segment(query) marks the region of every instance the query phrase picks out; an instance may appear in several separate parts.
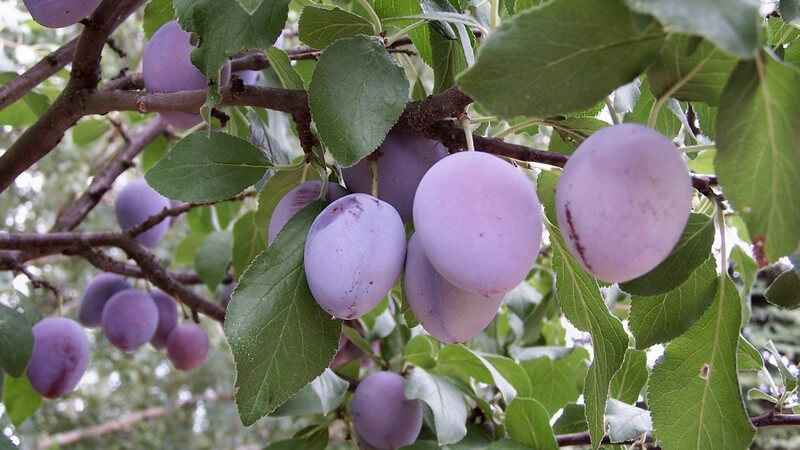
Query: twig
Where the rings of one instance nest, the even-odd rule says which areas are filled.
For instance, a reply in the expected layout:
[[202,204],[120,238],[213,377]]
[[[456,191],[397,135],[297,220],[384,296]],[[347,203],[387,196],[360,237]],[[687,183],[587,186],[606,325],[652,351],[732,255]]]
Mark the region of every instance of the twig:
[[73,58],[77,44],[79,38],[76,38],[49,54],[29,69],[22,74],[12,79],[0,87],[0,110],[1,110],[18,100],[35,87],[67,65]]

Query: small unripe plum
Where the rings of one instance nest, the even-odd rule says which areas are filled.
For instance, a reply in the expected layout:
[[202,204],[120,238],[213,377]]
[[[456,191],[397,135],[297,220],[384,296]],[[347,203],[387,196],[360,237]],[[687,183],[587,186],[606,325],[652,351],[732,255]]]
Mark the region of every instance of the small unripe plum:
[[425,330],[437,339],[445,343],[458,343],[466,341],[475,336],[491,322],[503,300],[504,294],[496,294],[488,296],[459,288],[438,274],[425,255],[417,236],[413,235],[409,240],[404,275],[404,290],[411,309]]
[[[384,141],[377,150],[379,156],[377,160],[378,174],[378,198],[387,202],[396,208],[404,222],[411,223],[414,197],[420,181],[428,170],[438,161],[447,156],[447,149],[437,141],[410,134],[393,131],[386,136]],[[348,189],[354,192],[371,193],[372,177],[369,161],[365,158],[355,165],[351,167],[343,169],[342,174]]]
[[685,227],[691,208],[691,180],[687,165],[676,147],[668,138],[649,128],[636,124],[623,124],[601,129],[583,142],[565,165],[556,189],[556,210],[559,228],[571,253],[584,268],[598,278],[608,282],[624,282],[641,276],[653,269],[668,256],[678,241]]
[[[322,185],[320,180],[312,180],[302,183],[285,194],[276,206],[270,219],[268,231],[268,242],[271,244],[284,225],[299,211],[319,198],[321,187]],[[348,194],[348,191],[339,185],[334,183],[328,183],[326,194],[326,201],[334,201]]]
[[81,301],[78,313],[78,319],[83,326],[92,327],[98,327],[101,323],[101,318],[103,309],[109,299],[117,292],[131,288],[130,284],[120,275],[108,273],[104,273],[95,277],[89,282],[84,291]]
[[390,450],[412,444],[416,439],[421,429],[422,421],[422,406],[419,400],[407,400],[404,395],[405,378],[395,373],[383,371],[373,374],[363,379],[359,384],[353,396],[351,407],[355,428],[359,436],[376,448],[384,450]]
[[60,397],[71,391],[76,387],[84,373],[89,361],[89,343],[83,329],[76,322],[65,318],[55,317],[41,320],[32,327],[34,338],[34,344],[31,358],[28,364],[26,374],[33,388],[44,397],[52,399]]
[[167,343],[167,356],[177,369],[184,371],[189,371],[198,367],[203,364],[207,357],[209,348],[209,342],[205,331],[200,327],[193,323],[185,323],[176,327],[169,336]]
[[34,20],[42,26],[50,28],[60,28],[70,26],[78,22],[91,14],[99,4],[101,0],[22,0]]
[[[159,213],[165,208],[171,208],[170,201],[151,188],[143,179],[138,179],[125,186],[116,199],[115,210],[118,223],[123,230],[139,225],[151,216]],[[155,247],[169,229],[169,219],[164,219],[158,224],[136,236],[136,240],[146,247]]]
[[168,337],[178,323],[178,313],[175,299],[162,291],[158,290],[154,290],[149,293],[154,301],[158,311],[158,324],[154,335],[150,342],[155,348],[160,349],[164,348],[167,344]]
[[541,242],[542,226],[541,207],[531,182],[516,168],[496,156],[479,152],[461,152],[446,157],[433,166],[422,179],[416,192],[414,204],[414,221],[416,233],[427,258],[439,274],[458,287],[488,296],[505,293],[524,280],[536,260]]
[[155,334],[159,320],[158,308],[152,297],[146,293],[133,289],[129,289],[116,294],[107,302],[102,315],[102,326],[104,333],[111,344],[124,351],[131,351],[136,349],[151,340]]
[[[206,89],[208,82],[208,78],[191,63],[190,53],[196,49],[190,42],[191,33],[181,29],[177,21],[171,21],[166,23],[154,33],[144,50],[142,60],[142,70],[145,88],[152,92],[172,92],[190,90]],[[180,112],[161,112],[160,115],[170,124],[177,128],[188,129],[200,123],[202,119],[199,114],[191,114]],[[221,87],[229,83],[230,77],[230,64],[226,63],[221,72],[220,83]]]
[[304,250],[304,265],[309,287],[317,303],[327,312],[338,318],[351,319],[359,317],[374,308],[389,291],[401,273],[406,249],[404,226],[396,210],[387,203],[365,194],[350,194],[331,203],[319,214],[310,227]]

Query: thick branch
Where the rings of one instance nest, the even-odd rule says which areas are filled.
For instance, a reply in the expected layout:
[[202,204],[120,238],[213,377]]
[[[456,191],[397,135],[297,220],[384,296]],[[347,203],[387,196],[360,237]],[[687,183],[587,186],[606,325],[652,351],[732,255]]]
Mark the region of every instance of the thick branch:
[[67,65],[72,60],[78,40],[77,37],[66,44],[49,54],[29,69],[22,74],[12,79],[0,87],[0,110],[1,110],[23,97],[26,93],[57,72]]

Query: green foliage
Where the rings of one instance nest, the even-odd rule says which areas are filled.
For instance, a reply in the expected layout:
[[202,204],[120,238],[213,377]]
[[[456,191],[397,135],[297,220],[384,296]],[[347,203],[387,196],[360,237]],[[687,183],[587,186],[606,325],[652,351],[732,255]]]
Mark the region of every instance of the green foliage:
[[194,266],[196,271],[200,277],[208,287],[210,291],[214,292],[216,288],[223,280],[227,272],[228,266],[231,260],[233,247],[233,235],[228,231],[219,231],[207,235],[197,249],[195,256]]
[[444,377],[433,375],[420,368],[414,368],[407,379],[405,387],[405,397],[409,399],[419,399],[429,406],[433,414],[437,440],[440,445],[452,444],[461,440],[467,433],[465,425],[467,414],[466,405],[460,391]]
[[[615,88],[630,81],[650,63],[661,45],[663,34],[655,22],[643,29],[638,29],[631,14],[620,0],[612,0],[600,3],[592,0],[559,0],[524,12],[503,23],[481,46],[476,64],[458,78],[458,83],[461,88],[492,113],[509,118],[520,115],[543,117],[578,111],[590,107],[603,99]],[[563,26],[562,18],[570,16],[570,27]]]
[[341,324],[322,311],[311,296],[304,274],[302,259],[305,236],[313,218],[322,210],[320,203],[312,203],[292,217],[269,248],[258,256],[241,276],[231,299],[225,321],[225,332],[233,354],[237,372],[235,396],[242,422],[248,426],[273,411],[324,371],[332,360],[337,348]]
[[233,230],[232,266],[236,277],[239,277],[249,265],[255,257],[267,247],[267,241],[257,229],[255,225],[255,212],[252,211],[245,214],[238,219],[235,224]]
[[510,436],[515,441],[529,445],[535,449],[551,450],[558,449],[558,445],[556,441],[552,430],[549,423],[549,415],[543,406],[534,399],[519,397],[510,403],[506,412],[506,425]]
[[42,398],[33,388],[30,384],[26,376],[14,377],[6,375],[3,384],[3,395],[2,399],[7,413],[12,424],[18,426],[24,422],[38,410],[42,403]]
[[765,293],[766,299],[771,303],[784,308],[795,308],[800,305],[800,278],[795,270],[790,269],[778,276]]
[[287,54],[282,50],[275,47],[270,47],[266,52],[267,57],[281,82],[282,87],[286,89],[297,90],[304,90],[304,85],[302,79],[295,69],[291,66],[291,62]]
[[410,86],[401,68],[396,65],[378,38],[365,36],[357,36],[338,40],[323,51],[315,69],[309,89],[309,100],[311,111],[322,141],[341,164],[346,167],[351,166],[376,149],[404,110]]
[[172,0],[150,0],[144,8],[143,25],[144,32],[147,39],[150,39],[155,32],[164,24],[174,19],[175,13]]
[[25,316],[21,313],[10,307],[0,304],[0,368],[14,378],[22,375],[30,359],[33,349],[34,339],[30,324]]
[[338,8],[328,9],[308,6],[303,9],[298,25],[300,40],[311,47],[323,49],[338,39],[356,36],[360,34],[371,35],[373,31],[372,24],[362,17]]
[[638,400],[639,394],[646,383],[649,376],[646,364],[646,352],[629,348],[626,353],[623,363],[621,367],[612,379],[609,393],[609,397],[620,401],[624,403],[633,404]]

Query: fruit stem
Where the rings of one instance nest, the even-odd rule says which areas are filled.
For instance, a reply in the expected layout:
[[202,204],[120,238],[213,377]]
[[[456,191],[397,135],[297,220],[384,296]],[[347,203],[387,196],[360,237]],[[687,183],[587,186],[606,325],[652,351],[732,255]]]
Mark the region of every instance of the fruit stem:
[[720,249],[721,271],[721,277],[726,277],[728,268],[727,263],[727,257],[726,244],[725,233],[724,210],[723,206],[718,202],[716,206],[716,216],[718,227],[720,234]]
[[381,20],[370,3],[366,0],[357,0],[360,5],[364,8],[369,16],[372,23],[373,29],[376,36],[380,35],[382,30]]
[[373,197],[378,197],[378,170],[377,159],[369,159],[369,164],[371,175],[371,193]]
[[711,150],[716,149],[716,144],[704,144],[700,145],[686,146],[678,149],[683,153],[690,153],[702,151],[707,150]]
[[613,105],[611,101],[608,97],[606,97],[605,102],[605,104],[608,110],[611,119],[613,124],[616,125],[620,124],[620,120],[613,107]]
[[660,112],[660,110],[663,105],[668,98],[669,97],[662,96],[655,101],[651,109],[648,120],[647,126],[654,129]]
[[420,20],[409,25],[403,28],[396,33],[390,36],[386,40],[386,47],[391,45],[398,40],[402,38],[408,33],[413,30],[421,26],[426,24],[427,22],[423,20]]
[[467,143],[467,151],[473,151],[475,150],[472,132],[471,129],[471,122],[469,118],[464,114],[460,121],[461,124],[464,130],[466,143]]
[[499,0],[491,0],[491,29],[494,30],[496,29],[499,23]]
[[543,123],[540,119],[531,119],[510,127],[497,133],[492,137],[502,139],[507,136],[534,125],[539,125]]

